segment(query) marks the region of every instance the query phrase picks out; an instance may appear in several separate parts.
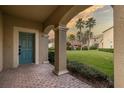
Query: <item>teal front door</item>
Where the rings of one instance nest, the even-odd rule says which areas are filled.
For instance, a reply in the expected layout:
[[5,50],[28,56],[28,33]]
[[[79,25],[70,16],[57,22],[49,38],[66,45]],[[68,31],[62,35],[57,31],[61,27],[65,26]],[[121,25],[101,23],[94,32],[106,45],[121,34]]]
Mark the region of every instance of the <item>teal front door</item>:
[[34,62],[35,60],[35,34],[31,33],[21,32],[19,32],[19,64],[30,64]]

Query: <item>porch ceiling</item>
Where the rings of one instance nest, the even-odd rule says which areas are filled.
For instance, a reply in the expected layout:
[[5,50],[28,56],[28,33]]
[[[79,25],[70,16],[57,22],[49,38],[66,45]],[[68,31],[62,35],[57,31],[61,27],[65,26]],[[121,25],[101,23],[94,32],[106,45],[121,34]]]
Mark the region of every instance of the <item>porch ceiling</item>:
[[58,6],[56,5],[36,5],[38,6],[34,5],[30,5],[26,6],[28,5],[24,5],[18,6],[20,5],[16,6],[12,5],[10,6],[11,5],[7,6],[0,6],[0,10],[2,10],[2,12],[13,16],[27,19],[34,21],[41,22],[41,23],[45,21],[52,13]]

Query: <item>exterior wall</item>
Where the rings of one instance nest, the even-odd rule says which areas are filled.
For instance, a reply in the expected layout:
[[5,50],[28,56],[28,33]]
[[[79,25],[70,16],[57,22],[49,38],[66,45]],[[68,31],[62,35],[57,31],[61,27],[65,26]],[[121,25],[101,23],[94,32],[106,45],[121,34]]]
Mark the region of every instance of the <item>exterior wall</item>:
[[97,38],[98,48],[103,48],[103,35],[101,35]]
[[103,48],[114,48],[114,47],[113,44],[114,46],[113,38],[114,40],[113,35],[113,28],[103,33]]
[[114,79],[115,87],[118,88],[116,87],[120,88],[124,88],[124,7],[123,5],[119,6],[120,5],[115,5],[114,8]]
[[48,63],[48,35],[47,34],[43,34],[42,32],[41,41],[40,39],[42,46],[39,47],[41,47],[41,51],[40,52],[42,56],[41,55],[40,62],[44,63]]
[[19,66],[19,54],[18,56],[19,51],[18,46],[19,48],[19,32],[23,32],[34,33],[35,35],[35,56],[34,54],[35,58],[34,64],[35,62],[35,64],[39,64],[39,38],[40,40],[39,35],[39,30],[32,29],[19,27],[14,27],[14,37],[13,35],[14,43],[14,53],[13,58],[14,56],[13,61],[13,67],[15,67],[15,68]]
[[98,46],[98,48],[103,48],[103,41],[101,41]]
[[[3,46],[3,51],[4,51],[3,53],[4,69],[9,68],[13,68],[14,56],[14,27],[17,26],[15,27],[20,27],[32,29],[35,29],[39,31],[42,31],[42,25],[39,23],[34,22],[26,20],[19,18],[14,17],[7,15],[4,14],[3,17],[3,31],[4,29],[3,34],[4,38],[3,36],[3,43],[4,41]],[[42,45],[41,42],[40,45]],[[42,56],[41,54],[40,57]]]
[[93,38],[91,39],[90,40],[90,46],[91,46],[97,43],[95,40],[97,39]]
[[0,71],[2,71],[3,65],[3,51],[2,53],[3,49],[3,32],[2,25],[3,27],[2,22],[2,13],[0,13]]

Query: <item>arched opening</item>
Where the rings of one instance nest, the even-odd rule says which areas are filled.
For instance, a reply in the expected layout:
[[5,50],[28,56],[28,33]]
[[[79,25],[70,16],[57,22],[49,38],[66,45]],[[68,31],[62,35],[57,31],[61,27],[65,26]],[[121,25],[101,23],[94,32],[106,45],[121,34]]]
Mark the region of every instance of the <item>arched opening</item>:
[[51,64],[54,65],[55,61],[55,33],[53,29],[51,29],[48,34],[49,38],[48,39],[49,43],[48,41],[48,59]]
[[55,38],[55,34],[53,29],[52,28],[48,34],[49,38],[48,37],[49,41],[48,48],[52,50],[53,49],[55,48],[55,44],[54,40]]
[[[69,70],[77,73],[83,77],[86,77],[87,80],[91,82],[96,86],[94,87],[114,87],[114,65],[113,60],[114,43],[113,26],[113,10],[111,6],[92,6],[82,11],[70,20],[70,22],[68,22],[67,26],[69,29],[67,33],[67,55]],[[87,25],[82,23],[81,32],[79,31],[80,29],[80,27],[76,27],[77,22],[77,20],[78,22],[81,17],[81,21],[88,22],[89,17],[90,18],[93,18],[95,21],[96,26],[95,24],[91,29],[90,34],[91,32],[90,40],[89,38],[89,34]],[[99,78],[101,83],[98,84],[99,80]],[[92,80],[95,79],[95,82]]]
[[[113,7],[109,6],[111,9],[113,11],[114,13],[113,19],[114,23],[114,44],[113,44],[114,46],[114,86],[117,87],[122,87],[124,86],[123,79],[124,74],[123,71],[124,73],[123,66],[123,60],[124,62],[123,56],[123,52],[124,54],[123,49],[124,45],[123,40],[123,33],[124,25],[123,27],[124,22],[123,20],[123,16],[122,11],[123,13],[123,7],[121,6],[112,6]],[[59,50],[57,54],[59,54],[58,60],[59,59],[57,62],[58,62],[59,66],[56,67],[61,67],[61,65],[63,62],[66,63],[65,59],[67,58],[65,57],[64,56],[64,61],[60,61],[61,57],[60,56],[64,55],[65,51],[65,48],[63,53],[63,51],[60,52]],[[59,25],[62,25],[62,22],[64,26],[67,25],[68,21],[69,20],[66,20],[66,17],[69,17],[68,19],[75,17],[73,16],[72,15],[70,18],[69,14],[70,13],[71,16],[71,11],[67,15],[69,16],[64,16],[64,17],[62,21],[60,21]],[[65,36],[65,32],[61,31],[64,29],[59,29],[58,34],[60,37],[61,35],[61,38],[58,38],[62,40],[61,41],[63,40],[62,37],[62,35],[60,34],[63,34],[64,36],[64,41],[65,41]],[[57,41],[58,44],[59,42],[59,45],[65,44],[65,42],[62,42]],[[103,41],[101,44],[102,45],[98,45],[101,46],[102,49],[104,45]],[[79,12],[75,12],[78,14],[80,12],[79,10],[82,10],[80,9],[77,11]],[[60,45],[59,47],[56,48],[61,49]],[[111,47],[113,47],[112,45],[108,45]],[[112,42],[110,41],[109,43],[111,44]],[[76,11],[77,7],[76,9],[73,9]],[[65,69],[65,65],[64,63],[64,67]],[[109,57],[104,58],[106,59]],[[80,56],[79,60],[81,58]],[[112,51],[113,51],[113,50],[109,50]],[[60,53],[62,52],[63,54]],[[113,83],[112,86],[113,88]],[[82,7],[78,7],[80,8]],[[74,13],[73,15],[75,15]],[[112,57],[111,59],[113,59]],[[98,65],[97,67],[99,67]],[[113,10],[112,9],[112,8],[113,8]],[[113,16],[113,13],[112,14]],[[112,55],[113,57],[113,54]],[[111,80],[110,81],[111,83]]]

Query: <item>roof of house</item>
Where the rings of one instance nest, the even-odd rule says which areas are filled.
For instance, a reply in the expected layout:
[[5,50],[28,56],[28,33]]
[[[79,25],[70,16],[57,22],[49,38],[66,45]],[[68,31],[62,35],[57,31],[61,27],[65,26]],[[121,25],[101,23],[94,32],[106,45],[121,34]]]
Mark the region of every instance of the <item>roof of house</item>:
[[113,28],[113,26],[109,28],[102,32],[104,33],[108,31]]

